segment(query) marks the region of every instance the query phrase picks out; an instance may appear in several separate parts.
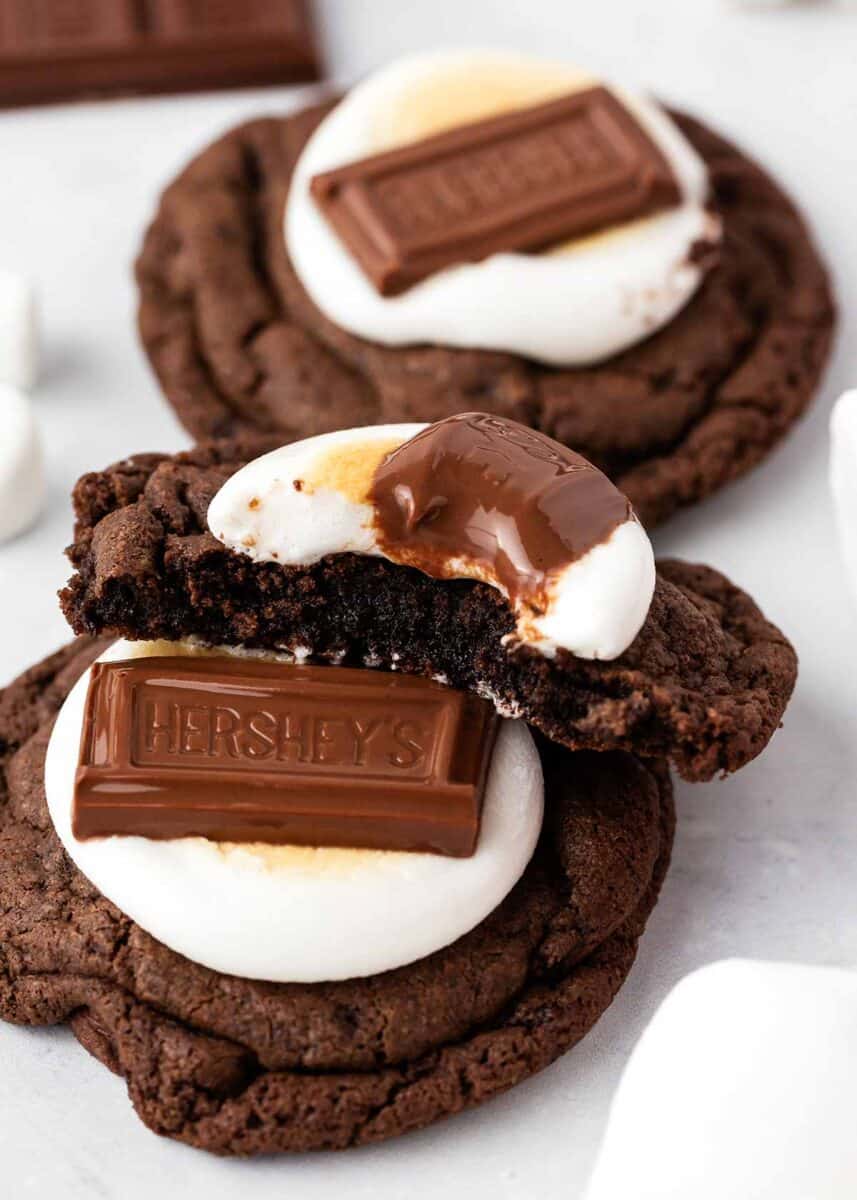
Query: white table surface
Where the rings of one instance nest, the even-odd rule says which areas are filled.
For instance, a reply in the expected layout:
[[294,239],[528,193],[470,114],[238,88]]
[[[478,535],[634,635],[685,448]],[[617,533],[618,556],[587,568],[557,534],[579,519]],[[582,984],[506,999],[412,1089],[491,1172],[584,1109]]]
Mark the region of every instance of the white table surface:
[[[792,637],[801,655],[801,677],[783,729],[763,757],[730,781],[678,788],[679,824],[672,869],[630,979],[609,1011],[581,1046],[546,1072],[472,1114],[390,1144],[354,1152],[249,1163],[221,1161],[152,1136],[133,1115],[122,1083],[85,1054],[66,1031],[0,1027],[0,1190],[7,1196],[107,1200],[165,1197],[349,1197],[577,1197],[591,1165],[618,1075],[637,1036],[668,988],[692,967],[728,954],[857,966],[857,825],[854,782],[857,763],[857,620],[837,554],[826,482],[827,419],[834,395],[857,382],[857,141],[856,10],[821,3],[752,10],[720,0],[562,0],[524,3],[520,0],[327,0],[319,6],[330,66],[337,77],[351,78],[398,53],[439,44],[499,44],[555,54],[634,80],[706,117],[758,154],[803,201],[834,271],[844,314],[835,359],[818,404],[796,433],[753,475],[654,534],[658,551],[716,564],[745,586]],[[53,595],[68,573],[60,551],[71,533],[67,495],[78,474],[139,450],[176,450],[188,442],[160,398],[136,341],[130,265],[160,188],[197,148],[245,116],[297,103],[301,93],[280,90],[57,107],[0,115],[0,265],[33,274],[41,292],[45,335],[44,372],[34,397],[47,444],[50,491],[48,510],[35,530],[0,549],[0,680],[10,677],[63,642],[67,635]]]

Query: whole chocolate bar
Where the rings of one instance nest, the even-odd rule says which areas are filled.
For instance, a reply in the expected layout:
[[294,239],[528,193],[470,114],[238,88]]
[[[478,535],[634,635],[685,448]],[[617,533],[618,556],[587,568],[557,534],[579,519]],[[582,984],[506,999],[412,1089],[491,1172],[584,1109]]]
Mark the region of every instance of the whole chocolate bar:
[[109,835],[138,835],[157,839],[196,836],[227,842],[266,842],[426,851],[455,856],[472,855],[477,844],[482,796],[498,719],[491,703],[424,679],[353,668],[302,666],[223,658],[149,658],[95,664],[89,685],[73,809],[73,832],[78,839]]
[[190,90],[287,82],[318,78],[318,65],[305,0],[118,0],[0,0],[0,105],[11,106],[101,95]]
[[496,252],[536,250],[680,203],[680,190],[667,160],[640,124],[608,89],[597,86],[539,105],[460,127],[315,176],[310,186],[317,203],[381,295],[394,295],[449,265],[482,259]]

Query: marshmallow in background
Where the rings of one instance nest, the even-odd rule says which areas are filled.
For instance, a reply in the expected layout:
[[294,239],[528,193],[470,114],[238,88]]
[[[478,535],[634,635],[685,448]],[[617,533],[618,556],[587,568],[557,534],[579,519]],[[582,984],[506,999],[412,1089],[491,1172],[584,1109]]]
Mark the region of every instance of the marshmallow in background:
[[4,270],[0,270],[0,382],[28,391],[35,383],[38,365],[38,319],[35,293],[31,284],[22,277]]
[[664,1001],[631,1056],[613,1101],[606,1135],[584,1200],[852,1200],[857,1194],[857,1139],[854,1128],[857,1100],[857,973],[833,968],[728,960],[698,970],[681,981]]
[[857,599],[857,388],[844,393],[837,402],[833,410],[830,425],[831,450],[830,457],[830,484],[833,496],[835,516],[842,554],[854,598]]
[[34,522],[41,509],[44,497],[45,486],[41,440],[35,418],[28,398],[16,388],[0,383],[0,542],[14,537]]

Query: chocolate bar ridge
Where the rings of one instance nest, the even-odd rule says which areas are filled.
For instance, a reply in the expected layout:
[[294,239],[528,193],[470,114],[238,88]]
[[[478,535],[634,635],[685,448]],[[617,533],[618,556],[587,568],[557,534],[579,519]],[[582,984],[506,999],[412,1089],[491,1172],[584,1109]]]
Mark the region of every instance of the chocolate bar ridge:
[[324,214],[381,295],[396,295],[445,267],[506,251],[534,251],[679,204],[681,195],[678,183],[661,149],[610,90],[599,85],[538,105],[473,123],[314,176],[310,183],[311,192]]
[[218,841],[343,846],[434,852],[454,856],[472,855],[477,844],[483,792],[498,719],[491,703],[425,679],[352,668],[301,666],[224,658],[148,658],[94,664],[87,696],[72,820],[76,838],[134,834],[156,839],[199,836]]
[[0,0],[0,106],[39,104],[68,99],[140,93],[177,92],[305,81],[318,78],[319,70],[307,0]]

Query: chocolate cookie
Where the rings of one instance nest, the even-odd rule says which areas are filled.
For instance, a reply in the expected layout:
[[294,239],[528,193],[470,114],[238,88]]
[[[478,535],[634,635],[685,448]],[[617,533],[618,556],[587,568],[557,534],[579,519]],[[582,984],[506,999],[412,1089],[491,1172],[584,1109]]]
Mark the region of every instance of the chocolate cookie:
[[75,491],[77,531],[70,555],[77,571],[62,597],[64,609],[76,633],[113,633],[136,639],[199,637],[210,643],[307,650],[341,664],[367,664],[443,678],[453,686],[491,696],[502,712],[521,717],[571,749],[624,750],[669,759],[688,780],[737,769],[760,752],[778,726],[795,681],[797,659],[790,644],[744,593],[709,567],[661,561],[653,601],[640,633],[625,652],[610,662],[579,658],[562,649],[551,659],[522,644],[511,652],[503,641],[515,622],[498,590],[479,582],[440,580],[378,558],[349,554],[333,556],[306,568],[255,562],[228,549],[207,530],[206,513],[212,497],[249,454],[247,445],[218,443],[170,458],[144,455],[82,478]]
[[[81,875],[60,847],[46,807],[43,779],[45,751],[53,717],[74,682],[106,644],[83,637],[18,678],[0,696],[0,1017],[27,1025],[68,1021],[82,1045],[127,1081],[131,1099],[144,1122],[158,1132],[221,1154],[336,1148],[384,1139],[480,1103],[545,1066],[582,1037],[609,1004],[631,967],[639,938],[668,864],[673,828],[671,789],[663,764],[622,754],[574,754],[542,743],[549,814],[537,853],[520,882],[489,918],[457,942],[418,963],[366,979],[311,985],[261,983],[218,974],[171,952],[128,919]],[[102,480],[101,502],[108,505],[107,488],[137,491],[152,463]]]
[[700,123],[678,113],[673,118],[708,166],[714,200],[725,226],[719,262],[688,305],[660,333],[599,365],[580,369],[553,369],[506,353],[449,349],[435,346],[386,347],[350,335],[323,316],[302,287],[285,252],[282,214],[295,161],[329,104],[285,118],[256,120],[227,134],[200,155],[166,191],[139,258],[140,327],[144,344],[168,399],[187,428],[198,437],[225,437],[248,431],[273,432],[279,440],[358,424],[399,420],[435,420],[453,412],[478,408],[531,424],[572,447],[603,468],[629,497],[644,523],[652,525],[683,505],[695,502],[755,465],[800,416],[815,390],[829,350],[835,313],[827,276],[804,223],[788,198],[752,160]]

